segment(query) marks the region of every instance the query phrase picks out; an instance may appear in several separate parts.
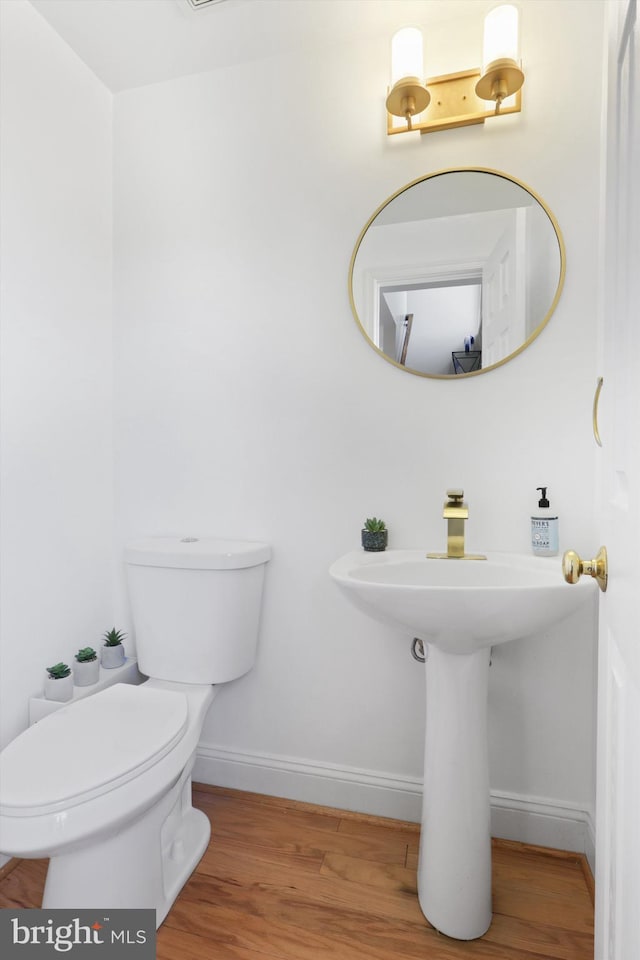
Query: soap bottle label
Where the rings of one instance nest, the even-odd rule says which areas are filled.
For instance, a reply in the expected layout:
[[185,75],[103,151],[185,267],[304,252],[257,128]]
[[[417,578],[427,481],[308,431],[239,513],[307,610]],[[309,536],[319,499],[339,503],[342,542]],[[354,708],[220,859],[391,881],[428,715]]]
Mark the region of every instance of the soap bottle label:
[[532,549],[535,554],[547,556],[554,556],[558,554],[559,547],[558,532],[558,518],[541,518],[531,517],[531,524]]

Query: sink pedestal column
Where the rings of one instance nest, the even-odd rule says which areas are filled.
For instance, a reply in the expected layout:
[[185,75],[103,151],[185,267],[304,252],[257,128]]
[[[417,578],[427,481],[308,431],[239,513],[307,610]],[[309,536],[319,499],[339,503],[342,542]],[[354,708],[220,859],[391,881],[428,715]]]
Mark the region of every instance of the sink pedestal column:
[[422,824],[418,872],[418,893],[421,908],[426,918],[436,929],[453,938],[467,940],[481,937],[491,924],[491,853],[487,726],[487,705],[490,646],[470,654],[453,655],[429,644],[426,665],[426,733]]

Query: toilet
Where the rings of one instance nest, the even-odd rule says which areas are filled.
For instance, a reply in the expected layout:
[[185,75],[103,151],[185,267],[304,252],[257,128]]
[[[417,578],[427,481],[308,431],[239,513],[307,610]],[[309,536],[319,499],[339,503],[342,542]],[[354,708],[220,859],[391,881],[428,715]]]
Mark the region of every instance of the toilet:
[[203,723],[219,687],[251,670],[255,659],[265,566],[272,554],[269,545],[251,541],[165,537],[139,540],[124,549],[139,668],[149,679],[138,686],[119,683],[63,707],[23,732],[0,753],[0,851],[13,857],[50,858],[42,908],[154,908],[159,926],[207,848],[210,835],[209,818],[191,805],[191,774]]

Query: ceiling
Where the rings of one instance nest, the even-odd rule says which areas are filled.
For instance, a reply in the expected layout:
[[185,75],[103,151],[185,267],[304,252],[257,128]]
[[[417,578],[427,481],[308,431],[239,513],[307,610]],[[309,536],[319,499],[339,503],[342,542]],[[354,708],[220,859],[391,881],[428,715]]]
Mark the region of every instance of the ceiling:
[[115,92],[232,65],[280,55],[289,50],[311,52],[339,39],[357,38],[361,41],[384,32],[390,36],[400,26],[463,19],[471,9],[476,18],[492,5],[492,0],[326,0],[226,0],[194,9],[187,0],[28,0],[111,91]]

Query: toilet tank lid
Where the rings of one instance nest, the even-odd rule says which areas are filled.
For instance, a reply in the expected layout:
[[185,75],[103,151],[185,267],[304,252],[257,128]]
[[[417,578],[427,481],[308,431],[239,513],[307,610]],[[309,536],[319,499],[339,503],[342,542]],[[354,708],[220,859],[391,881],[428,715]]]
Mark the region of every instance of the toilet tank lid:
[[246,568],[265,563],[271,558],[271,547],[263,542],[204,537],[149,537],[127,544],[124,551],[125,560],[128,564],[160,567],[216,570]]

